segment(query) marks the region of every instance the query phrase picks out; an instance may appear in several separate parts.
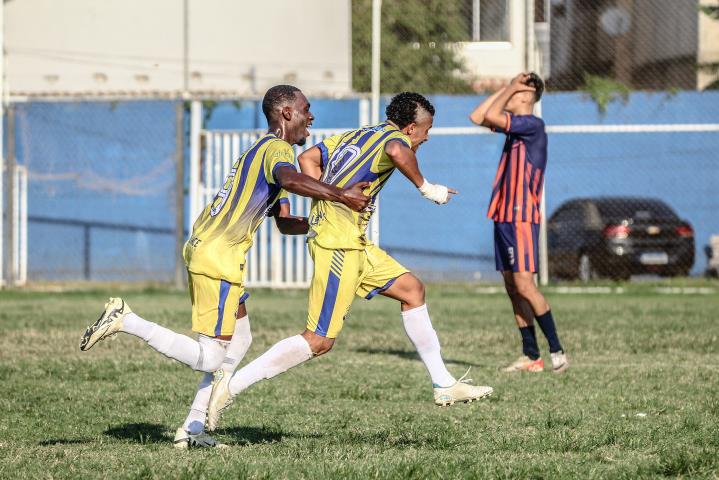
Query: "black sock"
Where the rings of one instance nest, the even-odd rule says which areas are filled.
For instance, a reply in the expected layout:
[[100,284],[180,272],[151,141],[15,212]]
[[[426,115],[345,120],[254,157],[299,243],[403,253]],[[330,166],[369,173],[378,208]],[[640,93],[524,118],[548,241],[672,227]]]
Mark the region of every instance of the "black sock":
[[548,342],[550,351],[552,353],[558,352],[563,350],[557,335],[555,323],[550,309],[545,314],[534,316]]
[[537,344],[534,326],[528,326],[526,327],[520,327],[519,329],[522,339],[523,353],[532,360],[537,360],[540,356],[539,349]]

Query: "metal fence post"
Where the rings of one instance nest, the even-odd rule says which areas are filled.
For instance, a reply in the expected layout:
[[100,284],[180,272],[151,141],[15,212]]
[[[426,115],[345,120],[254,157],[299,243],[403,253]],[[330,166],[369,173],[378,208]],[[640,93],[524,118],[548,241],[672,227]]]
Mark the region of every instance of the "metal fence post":
[[84,279],[88,281],[91,280],[91,229],[90,225],[85,225],[83,228],[84,239],[83,248],[83,269]]
[[17,277],[16,264],[14,260],[16,256],[14,239],[15,237],[14,213],[16,208],[15,203],[15,167],[16,163],[15,152],[15,105],[8,105],[7,110],[7,167],[6,176],[7,180],[6,229],[6,235],[5,242],[7,254],[5,263],[7,271],[6,277],[8,286],[13,285]]
[[176,162],[175,167],[176,171],[175,192],[175,270],[174,284],[177,289],[184,287],[184,262],[183,258],[184,232],[184,216],[185,218],[184,200],[184,103],[181,99],[176,102]]

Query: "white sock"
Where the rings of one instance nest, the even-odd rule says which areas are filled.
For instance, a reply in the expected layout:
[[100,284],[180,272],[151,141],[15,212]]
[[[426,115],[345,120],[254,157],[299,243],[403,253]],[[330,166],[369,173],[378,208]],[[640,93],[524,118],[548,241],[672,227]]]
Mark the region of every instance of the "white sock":
[[414,345],[420,357],[428,371],[432,381],[435,386],[446,387],[453,385],[457,381],[446,368],[441,356],[439,339],[433,328],[426,305],[400,312],[402,317],[405,330],[410,340]]
[[229,389],[232,395],[236,395],[255,383],[263,379],[268,379],[278,375],[312,358],[313,354],[307,341],[300,334],[280,341],[259,357],[248,364],[234,374],[229,383]]
[[252,342],[252,338],[250,326],[248,315],[236,320],[236,324],[232,338],[226,348],[226,352],[221,367],[225,372],[233,372],[244,357]]
[[196,435],[203,432],[207,410],[212,389],[213,373],[205,373],[200,383],[189,413],[182,427],[186,431],[192,435]]
[[121,331],[134,335],[141,338],[157,351],[170,358],[177,360],[194,369],[197,369],[201,359],[201,349],[198,342],[184,335],[179,334],[154,323],[145,320],[133,313],[129,313],[123,319],[123,326]]

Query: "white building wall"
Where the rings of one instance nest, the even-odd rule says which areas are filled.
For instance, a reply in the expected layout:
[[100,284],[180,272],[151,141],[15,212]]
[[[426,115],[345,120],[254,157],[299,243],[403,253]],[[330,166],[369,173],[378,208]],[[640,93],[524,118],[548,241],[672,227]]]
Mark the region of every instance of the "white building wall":
[[[7,86],[15,95],[60,94],[100,94],[157,92],[174,96],[183,89],[183,0],[22,0],[5,3],[5,34],[7,53]],[[265,0],[261,2],[229,0],[189,0],[189,89],[194,92],[248,95],[261,94],[267,87],[279,83],[293,83],[309,93],[332,95],[348,94],[351,89],[351,59],[350,0]]]
[[525,0],[510,0],[510,42],[468,42],[462,44],[462,54],[466,60],[466,64],[470,74],[480,81],[497,79],[502,80],[510,79],[525,68]]

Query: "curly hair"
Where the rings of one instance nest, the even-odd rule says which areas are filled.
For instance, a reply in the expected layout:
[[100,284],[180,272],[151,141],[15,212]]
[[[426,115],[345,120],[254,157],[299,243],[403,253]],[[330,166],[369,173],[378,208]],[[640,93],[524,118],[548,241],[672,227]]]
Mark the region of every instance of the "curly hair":
[[296,92],[300,92],[300,89],[291,85],[276,85],[269,89],[264,96],[262,103],[262,109],[268,122],[270,122],[274,110],[279,106],[294,101]]
[[386,114],[388,119],[399,127],[400,129],[411,123],[416,121],[417,113],[420,108],[434,117],[435,111],[433,106],[425,97],[420,94],[412,92],[403,92],[393,97],[386,109]]
[[545,88],[544,82],[540,76],[533,72],[529,72],[529,78],[527,81],[527,85],[535,88],[534,97],[534,101],[536,102],[540,101]]

